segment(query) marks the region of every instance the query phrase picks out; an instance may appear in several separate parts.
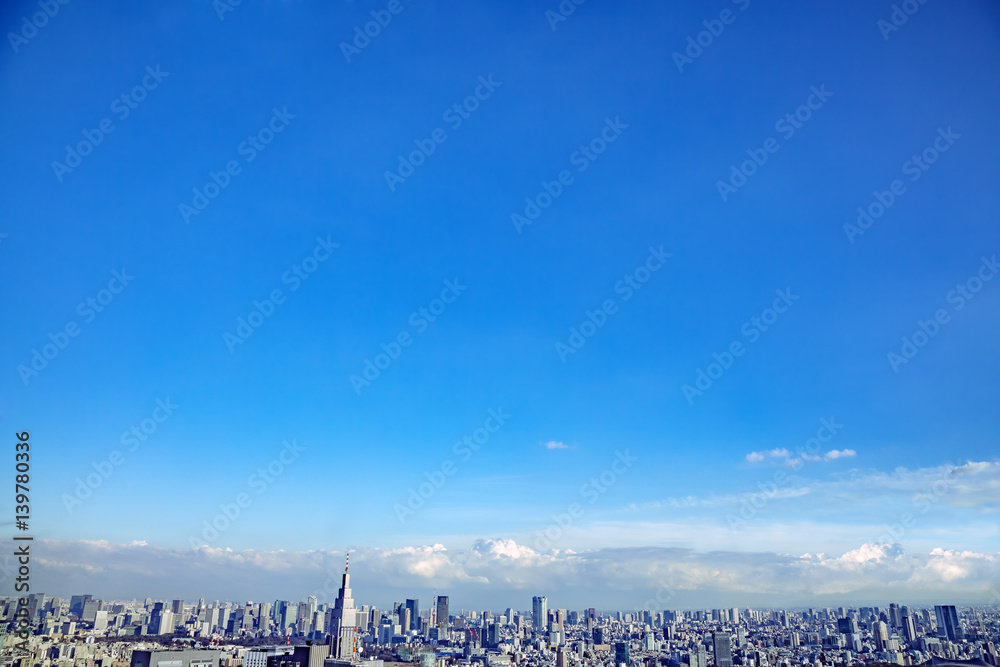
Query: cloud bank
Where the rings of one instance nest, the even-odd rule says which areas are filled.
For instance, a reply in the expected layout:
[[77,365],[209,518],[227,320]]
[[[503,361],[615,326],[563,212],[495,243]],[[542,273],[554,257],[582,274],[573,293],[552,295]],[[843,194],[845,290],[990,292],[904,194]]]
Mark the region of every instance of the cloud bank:
[[[987,601],[1000,595],[991,590],[1000,579],[1000,554],[938,548],[924,553],[905,553],[898,545],[866,544],[840,555],[721,551],[701,552],[689,549],[654,547],[607,548],[576,552],[569,550],[542,553],[509,539],[482,539],[463,549],[449,549],[440,544],[386,548],[351,548],[352,585],[358,601],[381,606],[412,596],[429,598],[432,591],[451,596],[453,608],[526,608],[532,595],[547,594],[555,607],[598,609],[681,608],[720,605],[807,605],[894,601],[918,603]],[[34,544],[33,590],[63,597],[86,592],[105,598],[172,597],[241,600],[305,599],[309,594],[329,602],[336,594],[344,564],[343,550],[286,551],[232,550],[204,546],[197,549],[166,548],[139,542],[121,544],[104,541],[40,540]],[[9,570],[0,572],[4,592],[13,586]]]

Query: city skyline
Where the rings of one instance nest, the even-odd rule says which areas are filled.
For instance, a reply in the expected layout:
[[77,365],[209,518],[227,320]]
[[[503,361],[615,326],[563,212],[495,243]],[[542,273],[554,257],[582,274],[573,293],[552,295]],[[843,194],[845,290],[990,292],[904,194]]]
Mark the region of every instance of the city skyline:
[[[726,612],[728,620],[732,620],[734,611],[738,620],[740,609],[762,612],[781,611],[800,612],[835,611],[841,609],[853,612],[868,608],[891,610],[903,602],[905,607],[923,610],[944,606],[965,609],[986,609],[1000,605],[1000,598],[995,594],[985,602],[946,604],[936,601],[904,602],[870,601],[806,606],[777,605],[770,607],[752,606],[716,606],[712,605],[685,607],[667,604],[664,609],[638,608],[612,608],[564,606],[548,610],[554,612],[585,612],[590,608],[603,617],[621,614],[641,615],[645,612],[652,613],[667,611],[690,614]],[[280,597],[266,600],[258,599],[228,599],[200,597],[198,603],[192,599],[164,597],[103,598],[91,594],[69,595],[50,595],[46,593],[37,593],[48,601],[54,598],[64,601],[79,598],[84,598],[107,604],[150,604],[171,603],[170,611],[175,614],[180,613],[174,609],[179,602],[186,607],[226,606],[231,607],[265,605],[270,609],[273,602],[292,604],[314,604],[332,610],[336,597],[327,602],[313,594],[298,600],[285,599]],[[521,606],[504,605],[488,608],[472,606],[455,609],[451,616],[462,617],[485,612],[500,614],[512,610],[523,617],[528,617],[534,627],[535,618],[530,605]],[[401,605],[406,609],[406,602],[397,600],[391,603],[373,604],[364,603],[362,607],[383,612],[389,611],[395,606]],[[416,618],[429,620],[432,610],[425,609]]]
[[[198,629],[198,633],[215,637],[216,629],[208,627],[217,623],[223,635],[241,636],[247,630],[257,630],[257,637],[267,637],[267,631],[299,637],[326,637],[331,659],[353,663],[359,661],[361,633],[396,619],[396,635],[441,638],[481,616],[484,630],[492,614],[500,615],[499,624],[527,625],[535,636],[550,635],[554,626],[559,633],[564,623],[578,624],[584,619],[589,629],[597,618],[629,622],[637,620],[661,625],[686,619],[727,623],[740,628],[745,621],[760,620],[765,615],[779,612],[786,628],[788,611],[804,617],[836,619],[839,633],[860,636],[858,617],[876,620],[870,622],[873,640],[882,651],[891,631],[901,630],[909,644],[918,640],[917,624],[925,630],[931,618],[928,606],[897,604],[818,606],[798,609],[782,607],[763,609],[730,607],[689,610],[652,608],[657,604],[668,605],[671,600],[650,600],[647,608],[619,610],[548,608],[546,596],[533,596],[530,611],[511,606],[490,610],[482,607],[449,611],[449,596],[433,595],[429,609],[410,617],[419,600],[411,599],[382,607],[366,604],[356,609],[351,594],[349,569],[345,566],[335,598],[330,601],[322,591],[297,602],[279,599],[271,602],[213,600],[202,597],[196,603],[179,598],[160,602],[148,597],[128,601],[102,600],[88,593],[65,598],[35,593],[17,600],[17,608],[30,616],[61,613],[68,598],[68,614],[100,631],[108,628],[108,620],[118,621],[122,612],[150,608],[148,635],[174,635],[174,627],[188,626],[195,613],[210,625]],[[937,636],[956,642],[965,639],[966,629],[961,617],[1000,607],[1000,595],[996,595],[990,604],[968,607],[934,603],[933,608]],[[710,648],[716,667],[732,667],[731,630],[712,632]],[[366,638],[387,645],[392,634],[384,637],[380,628],[378,637]],[[0,605],[0,612],[10,611],[9,603]],[[594,643],[605,644],[595,630]],[[704,657],[700,657],[700,666],[705,667]],[[117,615],[108,617],[110,609]]]
[[[441,667],[457,661],[470,664],[582,666],[612,658],[614,666],[720,667],[777,665],[788,667],[796,656],[842,667],[878,662],[901,665],[999,665],[1000,593],[987,605],[934,604],[932,608],[899,604],[820,606],[799,610],[726,607],[688,611],[669,608],[674,591],[660,591],[642,609],[604,612],[592,607],[581,609],[549,608],[547,596],[533,595],[530,610],[451,609],[449,595],[435,594],[422,614],[416,598],[382,607],[354,603],[348,553],[334,599],[330,600],[331,580],[303,601],[239,602],[199,599],[109,601],[78,593],[66,599],[37,592],[17,598],[0,597],[0,650],[13,667],[21,667],[34,656],[109,659],[136,667],[220,667],[236,659],[242,667],[384,667],[385,660]],[[98,636],[106,641],[96,649]]]

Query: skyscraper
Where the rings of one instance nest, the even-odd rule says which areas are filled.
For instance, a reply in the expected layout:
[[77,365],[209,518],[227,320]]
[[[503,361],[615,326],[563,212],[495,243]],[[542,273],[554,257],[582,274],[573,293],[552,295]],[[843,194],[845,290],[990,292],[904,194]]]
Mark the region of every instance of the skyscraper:
[[338,593],[331,616],[331,648],[330,657],[334,659],[353,662],[357,656],[356,619],[356,613],[350,587],[350,576],[348,571],[349,559],[342,578],[342,585]]
[[437,596],[436,611],[437,625],[440,631],[446,631],[449,627],[449,600],[448,596]]
[[412,623],[412,619],[411,610],[407,607],[402,607],[399,623],[401,632],[405,634],[410,630]]
[[730,635],[725,632],[715,632],[713,635],[713,650],[715,663],[716,667],[733,667]]
[[533,615],[533,627],[535,631],[541,633],[546,631],[547,615],[547,597],[543,596],[534,596],[532,609]]
[[880,620],[874,622],[872,631],[875,644],[877,650],[882,651],[886,650],[889,637],[886,623]]
[[174,628],[173,613],[161,603],[157,603],[150,617],[149,628],[149,634],[169,634],[173,632]]
[[88,601],[92,599],[92,595],[73,595],[70,602],[69,613],[81,617],[82,615],[84,604]]
[[258,605],[257,621],[258,629],[265,632],[269,631],[271,622],[271,603],[263,602]]
[[84,603],[81,619],[83,622],[93,623],[96,617],[96,613],[101,609],[101,601],[91,599]]
[[627,666],[630,664],[630,659],[629,642],[616,642],[615,647],[615,666],[617,667],[623,664]]
[[965,637],[954,605],[935,605],[935,612],[939,637],[946,638],[950,641],[959,641]]
[[894,629],[898,629],[902,626],[901,617],[901,613],[899,607],[896,603],[891,603],[889,609],[889,623]]
[[407,599],[405,604],[406,608],[410,610],[410,623],[409,630],[419,630],[420,619],[419,614],[419,601],[416,599]]
[[857,624],[855,620],[851,618],[839,618],[837,621],[838,627],[838,631],[843,634],[858,634],[859,632]]
[[280,623],[282,631],[286,631],[289,627],[294,627],[297,621],[298,605],[294,605],[288,602],[283,602],[283,606],[281,612],[281,616]]

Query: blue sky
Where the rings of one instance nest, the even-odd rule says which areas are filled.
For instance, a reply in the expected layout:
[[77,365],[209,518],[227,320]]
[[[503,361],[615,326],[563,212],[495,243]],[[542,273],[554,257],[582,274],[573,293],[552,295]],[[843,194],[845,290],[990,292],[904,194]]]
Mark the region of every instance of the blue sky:
[[[735,2],[615,4],[590,0],[553,29],[546,15],[555,2],[401,2],[402,10],[348,63],[340,45],[387,3],[245,2],[220,17],[211,3],[67,4],[26,42],[0,49],[3,135],[0,302],[6,321],[0,354],[0,424],[33,435],[33,529],[41,539],[132,541],[179,551],[242,492],[253,502],[209,547],[260,550],[470,548],[482,539],[513,539],[536,550],[658,547],[739,553],[844,554],[873,543],[952,467],[973,463],[897,541],[909,554],[944,548],[989,554],[996,575],[999,281],[988,281],[959,311],[950,296],[1000,250],[996,121],[1000,15],[992,2],[928,2],[885,40],[877,22],[890,19],[892,3],[826,3],[797,7]],[[744,531],[731,530],[727,518],[779,470],[792,475]],[[897,178],[907,188],[870,229],[850,240],[843,227]],[[910,362],[893,369],[887,357],[941,308],[949,319]],[[531,225],[517,229],[510,218],[566,169],[574,179]],[[223,337],[277,288],[284,301],[232,353]],[[402,332],[413,342],[369,385],[356,392],[350,379]],[[384,176],[439,127],[448,137],[393,191]],[[688,401],[683,389],[737,340],[746,350],[704,393]],[[240,170],[202,212],[186,220],[179,208],[232,160]],[[609,298],[616,312],[563,362],[556,346]],[[773,137],[779,148],[724,201],[716,184]],[[36,376],[17,370],[71,321],[81,330]],[[70,173],[52,167],[104,118],[115,127]],[[448,461],[455,473],[403,522],[395,508]],[[733,21],[680,72],[673,58],[726,9]],[[500,409],[511,416],[467,461],[452,447]],[[134,452],[119,441],[169,397],[177,407]],[[627,450],[637,461],[592,503],[582,488]],[[134,277],[91,322],[79,307],[123,270]],[[249,478],[293,440],[302,450],[262,492]],[[671,255],[629,299],[615,286],[647,261],[652,248]],[[790,290],[792,305],[752,341],[744,326],[773,306],[777,290]],[[939,130],[954,139],[914,182],[903,164],[935,143]],[[541,545],[536,537],[575,501],[587,509],[557,541]],[[425,329],[410,317],[447,290],[448,280],[465,287]],[[319,238],[337,246],[297,288],[287,272],[315,254]],[[118,449],[121,463],[86,499],[75,488]],[[613,141],[580,172],[579,151],[610,124],[620,127]],[[820,448],[815,462],[799,455],[824,419],[844,425]],[[243,142],[271,123],[277,109],[281,130],[250,162]],[[443,114],[478,89],[483,97],[457,128]],[[6,3],[5,32],[19,30],[35,3]],[[775,125],[811,99],[815,109],[790,137]],[[152,88],[127,116],[112,101],[143,83]],[[479,78],[498,83],[487,96]]]

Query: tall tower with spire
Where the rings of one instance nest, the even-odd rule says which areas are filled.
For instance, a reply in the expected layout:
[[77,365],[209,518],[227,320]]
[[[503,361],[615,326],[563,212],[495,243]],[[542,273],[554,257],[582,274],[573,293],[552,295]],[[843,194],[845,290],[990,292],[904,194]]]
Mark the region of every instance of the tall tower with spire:
[[349,554],[348,554],[341,585],[331,616],[331,652],[330,657],[337,660],[352,662],[357,661],[357,637],[356,630],[357,622],[355,609],[350,586],[349,563]]

